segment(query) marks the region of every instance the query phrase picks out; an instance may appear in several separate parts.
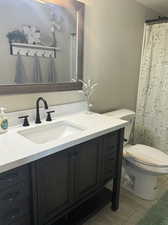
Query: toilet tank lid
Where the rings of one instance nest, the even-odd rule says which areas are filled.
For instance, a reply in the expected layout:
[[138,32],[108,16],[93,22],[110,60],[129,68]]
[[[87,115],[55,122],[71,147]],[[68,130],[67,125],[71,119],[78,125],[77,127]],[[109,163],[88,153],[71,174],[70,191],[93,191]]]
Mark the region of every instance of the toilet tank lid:
[[109,112],[103,114],[107,116],[112,116],[118,118],[122,118],[126,116],[135,116],[135,112],[128,109],[119,109],[121,110],[116,110]]

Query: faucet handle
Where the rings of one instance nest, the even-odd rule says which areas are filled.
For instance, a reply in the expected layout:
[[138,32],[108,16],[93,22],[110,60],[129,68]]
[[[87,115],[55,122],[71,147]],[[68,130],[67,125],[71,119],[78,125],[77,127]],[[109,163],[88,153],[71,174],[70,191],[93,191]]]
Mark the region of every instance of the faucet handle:
[[52,111],[48,111],[47,113],[47,117],[46,121],[52,121],[51,114],[52,113],[56,112],[53,110]]
[[24,119],[23,124],[24,127],[29,126],[29,122],[28,119],[29,115],[27,115],[18,117],[20,119]]

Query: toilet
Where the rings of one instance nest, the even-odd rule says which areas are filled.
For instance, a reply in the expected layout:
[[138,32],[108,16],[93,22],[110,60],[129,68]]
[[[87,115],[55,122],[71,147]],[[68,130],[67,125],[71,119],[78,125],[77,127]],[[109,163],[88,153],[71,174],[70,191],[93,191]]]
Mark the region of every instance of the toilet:
[[125,129],[125,134],[124,136],[125,140],[123,154],[123,169],[122,182],[122,186],[131,192],[140,197],[147,200],[154,200],[157,198],[158,186],[158,176],[163,175],[168,175],[168,155],[155,148],[150,147],[145,145],[138,144],[134,145],[128,144],[131,136],[135,120],[135,112],[126,109],[122,109],[106,113],[104,115],[128,121],[128,123]]

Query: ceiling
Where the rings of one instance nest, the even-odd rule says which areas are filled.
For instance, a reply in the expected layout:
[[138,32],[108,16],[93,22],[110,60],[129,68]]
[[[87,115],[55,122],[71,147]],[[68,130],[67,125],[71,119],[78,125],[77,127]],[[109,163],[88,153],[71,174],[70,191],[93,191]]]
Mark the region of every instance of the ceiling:
[[168,17],[168,0],[135,0],[138,2],[146,6],[147,7],[152,9],[164,15],[167,15]]

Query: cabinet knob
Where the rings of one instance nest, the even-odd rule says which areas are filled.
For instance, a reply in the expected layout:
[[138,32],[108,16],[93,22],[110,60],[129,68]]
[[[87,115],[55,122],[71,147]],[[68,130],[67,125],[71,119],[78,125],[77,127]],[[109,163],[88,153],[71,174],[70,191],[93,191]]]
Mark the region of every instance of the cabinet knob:
[[10,193],[6,195],[3,199],[3,200],[7,201],[12,202],[19,196],[20,192],[13,192],[15,193]]

